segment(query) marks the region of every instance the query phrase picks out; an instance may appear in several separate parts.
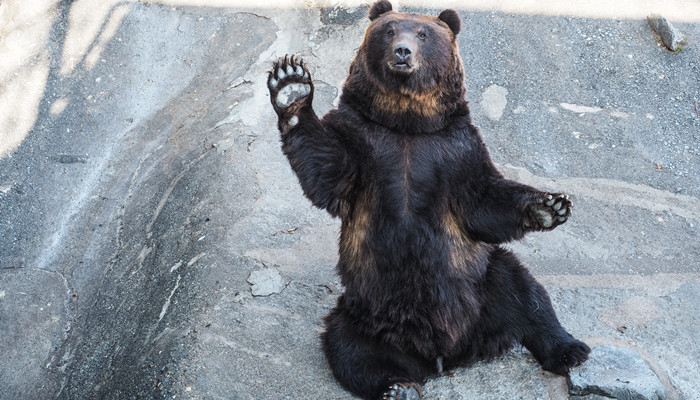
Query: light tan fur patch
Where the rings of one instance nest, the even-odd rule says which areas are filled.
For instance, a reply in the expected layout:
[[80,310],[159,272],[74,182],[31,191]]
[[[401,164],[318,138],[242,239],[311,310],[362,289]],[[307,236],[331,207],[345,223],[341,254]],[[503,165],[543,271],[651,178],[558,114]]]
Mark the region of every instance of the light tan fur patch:
[[437,90],[426,93],[386,93],[382,92],[374,96],[373,106],[383,111],[398,114],[406,112],[412,112],[425,117],[432,117],[444,113],[446,110],[445,104],[440,100],[440,91]]
[[445,212],[443,218],[443,225],[448,237],[449,253],[449,263],[452,268],[461,271],[471,271],[476,266],[480,267],[486,265],[488,256],[488,249],[481,243],[473,240],[468,236],[463,228],[461,221],[451,212]]
[[367,244],[367,238],[370,227],[371,219],[371,214],[369,204],[369,200],[364,196],[360,196],[356,203],[350,216],[346,219],[343,222],[339,246],[341,255],[348,262],[348,268],[356,270],[361,270],[372,265],[373,259],[370,248]]

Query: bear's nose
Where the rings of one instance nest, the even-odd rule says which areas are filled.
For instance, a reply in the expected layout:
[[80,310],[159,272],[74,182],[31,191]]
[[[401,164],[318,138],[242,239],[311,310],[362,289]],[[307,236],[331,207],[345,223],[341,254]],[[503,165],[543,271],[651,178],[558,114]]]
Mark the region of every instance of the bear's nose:
[[397,58],[397,61],[402,62],[406,61],[411,56],[412,52],[411,48],[408,46],[404,44],[400,44],[394,47],[394,52]]

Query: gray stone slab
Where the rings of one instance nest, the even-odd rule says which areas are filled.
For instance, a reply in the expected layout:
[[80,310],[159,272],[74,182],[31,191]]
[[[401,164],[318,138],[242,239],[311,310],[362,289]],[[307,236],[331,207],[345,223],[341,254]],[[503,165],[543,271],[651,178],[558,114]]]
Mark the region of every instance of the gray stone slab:
[[609,345],[602,345],[593,348],[588,361],[570,371],[569,378],[570,394],[577,396],[583,396],[591,394],[622,400],[666,400],[666,389],[657,376],[639,354],[630,349]]
[[265,268],[260,270],[256,270],[251,272],[247,281],[251,284],[251,291],[253,296],[267,296],[279,293],[283,290],[286,284],[282,277],[277,269],[273,267],[269,268]]
[[669,21],[664,17],[658,14],[652,14],[647,17],[648,23],[661,38],[664,45],[671,51],[677,51],[681,49],[683,45],[687,44],[687,40],[683,34]]
[[483,398],[487,395],[489,400],[545,400],[549,399],[550,386],[562,378],[543,371],[529,353],[520,347],[503,356],[488,362],[479,362],[468,368],[461,368],[454,371],[454,376],[445,376],[429,381],[426,385],[423,392],[425,400],[440,400],[444,399],[457,400],[467,400]]

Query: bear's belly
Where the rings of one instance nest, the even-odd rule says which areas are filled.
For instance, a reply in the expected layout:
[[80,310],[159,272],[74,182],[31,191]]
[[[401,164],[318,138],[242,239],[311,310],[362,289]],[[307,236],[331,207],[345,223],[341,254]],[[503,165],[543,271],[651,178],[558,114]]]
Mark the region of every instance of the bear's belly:
[[[473,247],[453,240],[447,235],[418,238],[415,232],[402,236],[388,235],[373,244],[367,243],[364,251],[356,254],[354,260],[341,260],[340,265],[355,265],[360,268],[344,273],[340,269],[347,296],[352,299],[354,314],[367,334],[407,351],[416,352],[429,360],[442,356],[448,356],[458,351],[460,341],[479,316],[480,306],[478,284],[485,271],[488,258],[487,250],[479,246]],[[460,258],[460,262],[455,263],[455,257]]]
[[418,290],[392,287],[396,285],[401,285],[406,282],[387,282],[381,287],[377,288],[377,298],[355,297],[358,323],[363,325],[363,330],[370,336],[410,353],[416,353],[428,360],[434,360],[438,357],[449,357],[461,352],[460,343],[464,344],[466,340],[465,333],[470,331],[479,316],[480,309],[477,290],[467,283],[457,284],[450,282],[437,283],[423,280],[423,287]]
[[455,215],[443,212],[439,202],[426,203],[427,209],[421,212],[396,208],[372,207],[368,196],[366,201],[356,203],[352,217],[343,221],[340,244],[340,256],[338,268],[354,316],[368,335],[408,351],[415,352],[429,359],[457,353],[460,341],[479,316],[481,300],[477,288],[486,271],[491,246],[468,238]]
[[379,217],[368,209],[357,208],[353,220],[343,221],[339,246],[340,253],[339,270],[344,285],[371,286],[371,282],[376,281],[381,286],[391,281],[393,290],[407,290],[413,293],[433,290],[425,287],[427,282],[439,287],[447,282],[463,282],[471,287],[485,275],[492,246],[482,242],[472,240],[463,232],[454,216],[437,214],[429,218],[411,216],[407,217]]

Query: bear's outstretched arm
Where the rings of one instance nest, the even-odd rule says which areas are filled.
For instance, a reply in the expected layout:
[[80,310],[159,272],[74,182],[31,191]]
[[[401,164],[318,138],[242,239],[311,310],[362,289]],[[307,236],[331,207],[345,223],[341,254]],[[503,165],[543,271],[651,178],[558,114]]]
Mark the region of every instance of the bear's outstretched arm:
[[312,108],[313,86],[309,72],[301,59],[287,56],[277,61],[268,77],[268,86],[272,104],[278,116],[278,124],[282,140],[282,148],[299,180],[305,194],[315,206],[326,210],[333,216],[343,215],[347,210],[346,197],[354,179],[354,165],[338,134],[326,124],[319,120]]
[[472,211],[467,218],[467,225],[470,232],[476,239],[491,243],[501,243],[522,238],[528,231],[548,231],[566,222],[571,213],[572,203],[567,195],[556,193],[547,193],[523,184],[504,178],[494,169],[478,200],[470,206]]

